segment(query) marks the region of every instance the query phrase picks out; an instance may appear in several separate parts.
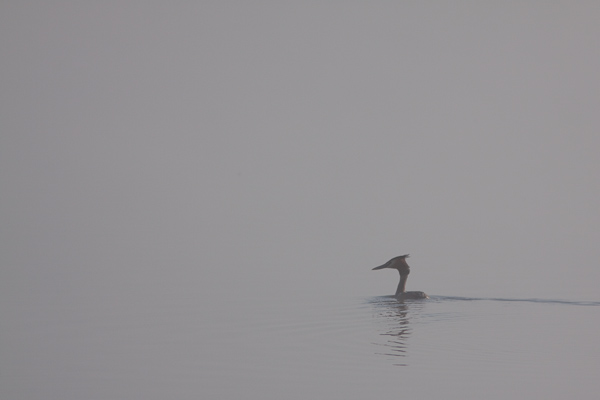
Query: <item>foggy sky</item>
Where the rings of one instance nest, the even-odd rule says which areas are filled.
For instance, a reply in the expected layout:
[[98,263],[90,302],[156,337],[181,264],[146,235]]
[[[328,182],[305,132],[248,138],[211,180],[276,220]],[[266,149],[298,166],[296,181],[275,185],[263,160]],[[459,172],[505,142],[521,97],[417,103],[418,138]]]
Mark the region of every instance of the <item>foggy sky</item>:
[[407,288],[433,294],[598,299],[600,224],[599,211],[600,9],[595,2],[385,2],[12,2],[0,5],[0,73],[1,303],[108,301],[123,304],[181,294],[205,300],[217,295],[251,296],[320,292],[369,296],[394,293],[397,276],[389,271],[369,271],[396,255],[410,253],[411,275]]

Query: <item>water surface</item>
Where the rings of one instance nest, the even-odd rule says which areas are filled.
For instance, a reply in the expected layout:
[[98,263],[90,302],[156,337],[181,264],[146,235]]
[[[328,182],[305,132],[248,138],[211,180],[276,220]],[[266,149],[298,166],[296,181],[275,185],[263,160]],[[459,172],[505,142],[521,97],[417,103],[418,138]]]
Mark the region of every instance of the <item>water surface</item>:
[[600,389],[597,373],[600,369],[600,355],[597,349],[597,335],[600,330],[600,303],[542,299],[474,298],[432,295],[430,300],[399,301],[388,296],[338,298],[329,296],[299,295],[277,299],[222,297],[200,302],[197,298],[181,296],[145,304],[124,303],[119,306],[87,302],[76,303],[58,302],[14,304],[10,306],[12,325],[3,327],[2,398],[21,399],[188,399],[207,398],[302,399],[309,397],[350,399],[395,397],[430,398],[480,398],[497,399],[589,397]]

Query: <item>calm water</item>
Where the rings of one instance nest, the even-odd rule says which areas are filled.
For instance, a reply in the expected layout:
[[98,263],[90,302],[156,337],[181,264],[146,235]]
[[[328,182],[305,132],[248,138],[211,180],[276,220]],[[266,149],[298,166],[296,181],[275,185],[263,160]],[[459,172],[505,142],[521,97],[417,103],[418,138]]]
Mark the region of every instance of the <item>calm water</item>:
[[14,304],[4,308],[11,323],[2,327],[2,383],[0,397],[4,399],[73,399],[197,399],[202,398],[299,399],[312,398],[347,399],[382,398],[461,398],[512,399],[589,397],[600,392],[600,355],[597,338],[600,331],[600,303],[538,299],[486,299],[434,296],[430,300],[399,302],[391,297],[347,298],[299,295],[273,301],[268,299],[240,299],[230,296],[200,301],[195,296],[182,296],[139,303],[132,299],[110,306],[88,301],[74,302],[67,299]]

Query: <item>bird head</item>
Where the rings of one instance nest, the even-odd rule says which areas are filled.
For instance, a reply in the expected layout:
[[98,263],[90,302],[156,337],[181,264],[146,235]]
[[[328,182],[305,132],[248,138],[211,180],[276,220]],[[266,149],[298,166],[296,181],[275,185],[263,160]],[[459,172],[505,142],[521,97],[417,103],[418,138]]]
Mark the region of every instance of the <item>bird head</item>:
[[378,270],[387,268],[396,269],[400,272],[401,275],[406,275],[410,273],[410,269],[405,259],[409,257],[409,254],[398,256],[393,258],[384,264],[374,268],[371,270]]

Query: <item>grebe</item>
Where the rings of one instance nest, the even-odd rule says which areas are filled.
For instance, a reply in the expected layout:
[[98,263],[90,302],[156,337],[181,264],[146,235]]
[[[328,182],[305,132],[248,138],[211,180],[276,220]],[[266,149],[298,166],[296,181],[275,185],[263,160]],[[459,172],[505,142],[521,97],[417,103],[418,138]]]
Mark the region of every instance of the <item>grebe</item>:
[[405,289],[407,279],[410,272],[410,268],[406,261],[409,256],[409,254],[398,256],[393,258],[384,264],[380,266],[373,268],[373,270],[378,270],[386,268],[397,269],[400,275],[400,281],[398,285],[397,290],[394,296],[399,299],[425,299],[430,298],[424,292],[418,291],[412,291],[406,292]]

